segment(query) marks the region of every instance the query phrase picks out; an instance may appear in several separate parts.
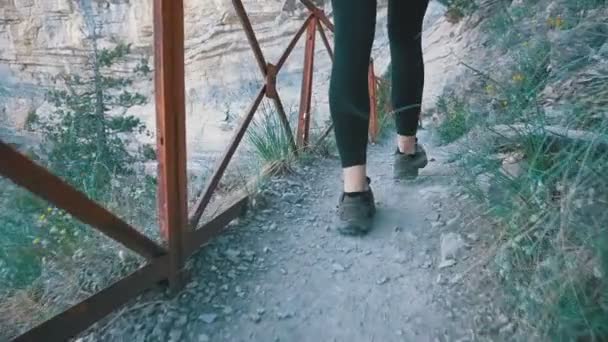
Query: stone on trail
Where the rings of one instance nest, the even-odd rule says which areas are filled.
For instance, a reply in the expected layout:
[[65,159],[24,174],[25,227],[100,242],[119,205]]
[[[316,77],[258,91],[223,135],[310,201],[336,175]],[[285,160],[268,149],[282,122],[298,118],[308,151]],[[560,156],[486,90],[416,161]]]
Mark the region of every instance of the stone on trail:
[[456,264],[456,260],[452,259],[448,259],[443,261],[438,265],[439,270],[440,269],[451,267],[455,265]]
[[453,266],[456,262],[455,260],[460,250],[467,246],[460,234],[451,232],[442,234],[440,240],[440,268],[443,268]]
[[199,317],[200,320],[208,324],[215,322],[218,316],[217,314],[211,313],[204,313],[206,314],[201,314]]
[[382,285],[387,283],[390,279],[389,277],[383,277],[377,281],[377,285]]
[[334,271],[335,272],[344,272],[346,268],[342,265],[338,263],[334,263],[333,265],[332,263],[332,267]]

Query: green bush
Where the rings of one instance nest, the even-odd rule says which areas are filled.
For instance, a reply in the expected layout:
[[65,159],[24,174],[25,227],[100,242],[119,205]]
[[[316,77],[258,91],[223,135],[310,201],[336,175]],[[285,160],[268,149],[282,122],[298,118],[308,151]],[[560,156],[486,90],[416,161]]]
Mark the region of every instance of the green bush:
[[447,7],[446,17],[452,22],[457,22],[463,18],[473,13],[478,7],[474,0],[440,0],[438,1]]
[[470,114],[464,102],[452,95],[444,95],[439,98],[437,104],[437,110],[444,118],[437,128],[437,130],[439,137],[443,143],[450,143],[465,135],[469,130],[470,126],[469,121]]
[[[111,49],[94,50],[89,63],[89,70],[80,75],[63,75],[61,86],[47,92],[47,100],[56,108],[50,113],[29,113],[27,127],[42,136],[42,143],[38,151],[29,153],[31,157],[89,197],[114,211],[126,219],[149,217],[149,210],[154,211],[155,179],[142,175],[137,168],[142,163],[155,157],[150,146],[134,143],[134,134],[146,133],[145,126],[134,116],[125,114],[128,109],[146,102],[145,96],[131,90],[135,79],[146,76],[146,66],[139,64],[133,74],[123,77],[112,76],[111,67],[123,61],[130,53],[129,45],[120,44]],[[28,193],[7,183],[1,199],[5,211],[0,212],[3,233],[0,239],[0,283],[3,288],[17,288],[28,286],[40,273],[42,259],[49,261],[70,257],[79,249],[98,245],[98,235],[89,227],[79,222],[63,211],[56,208]]]

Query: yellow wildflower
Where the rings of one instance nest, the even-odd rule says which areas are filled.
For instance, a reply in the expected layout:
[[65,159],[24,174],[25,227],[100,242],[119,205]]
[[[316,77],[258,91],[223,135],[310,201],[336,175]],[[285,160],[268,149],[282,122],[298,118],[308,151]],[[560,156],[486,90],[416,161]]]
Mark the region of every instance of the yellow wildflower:
[[491,95],[495,93],[495,89],[494,85],[490,84],[489,84],[487,85],[486,85],[485,89],[486,93]]
[[523,81],[525,78],[525,76],[521,73],[517,72],[519,73],[515,73],[512,77],[512,80],[519,83]]

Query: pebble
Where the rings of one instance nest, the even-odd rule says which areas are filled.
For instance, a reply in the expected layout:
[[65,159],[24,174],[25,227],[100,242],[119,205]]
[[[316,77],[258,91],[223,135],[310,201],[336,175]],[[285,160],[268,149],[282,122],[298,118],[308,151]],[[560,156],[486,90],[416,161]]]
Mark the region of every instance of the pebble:
[[478,235],[474,233],[469,233],[471,234],[467,234],[467,239],[472,240],[470,241],[474,241],[474,242],[479,240],[479,236]]
[[208,324],[215,322],[218,316],[217,314],[211,313],[204,313],[206,314],[201,314],[199,317],[200,320]]
[[210,341],[210,337],[209,336],[205,334],[200,334],[198,338],[198,342],[208,342]]
[[515,324],[513,323],[508,323],[499,330],[500,333],[503,334],[512,334],[515,330]]
[[234,263],[238,263],[240,262],[240,258],[239,257],[241,253],[240,251],[232,249],[229,249],[224,252],[224,253],[228,259]]
[[338,263],[334,263],[333,262],[332,267],[335,272],[341,272],[345,271],[345,267],[342,265]]
[[389,283],[390,278],[388,277],[384,277],[380,279],[376,282],[378,286],[379,285],[382,285],[387,283],[388,281]]
[[446,223],[442,221],[433,221],[435,222],[431,222],[431,227],[434,229],[440,227],[442,227],[446,225]]
[[456,260],[452,259],[449,259],[441,261],[439,265],[438,266],[439,269],[442,269],[454,266],[457,263]]
[[[441,235],[440,240],[440,255],[441,265],[449,259],[455,259],[459,251],[466,246],[466,245],[460,234],[454,233],[446,233]],[[452,266],[453,265],[445,266],[446,267]]]
[[294,315],[294,313],[290,312],[278,312],[277,314],[277,318],[280,320],[289,319],[287,318],[292,318]]
[[441,216],[440,215],[439,213],[433,213],[427,216],[427,220],[432,222],[437,221],[439,220]]
[[257,323],[261,322],[262,318],[263,317],[259,314],[255,313],[256,314],[251,314],[250,313],[249,318],[252,322]]

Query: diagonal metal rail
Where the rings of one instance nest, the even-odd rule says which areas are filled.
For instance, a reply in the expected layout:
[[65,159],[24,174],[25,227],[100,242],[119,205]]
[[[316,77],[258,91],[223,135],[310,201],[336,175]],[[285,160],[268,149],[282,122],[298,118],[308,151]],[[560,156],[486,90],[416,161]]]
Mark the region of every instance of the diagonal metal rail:
[[[0,174],[68,212],[74,216],[148,259],[148,264],[96,294],[17,337],[14,341],[62,341],[72,338],[92,324],[145,290],[167,281],[173,290],[179,290],[183,284],[183,271],[186,260],[247,208],[248,194],[242,190],[216,215],[198,229],[199,222],[264,97],[271,99],[277,110],[282,126],[289,138],[294,153],[308,144],[314,62],[315,38],[317,30],[332,61],[333,52],[324,27],[333,32],[334,26],[325,14],[309,0],[300,0],[311,12],[275,64],[267,62],[241,0],[231,0],[264,80],[253,102],[201,194],[188,213],[187,205],[184,62],[184,13],[183,0],[154,0],[155,97],[156,101],[158,163],[158,207],[161,232],[167,243],[167,249],[163,248],[59,178],[0,141]],[[298,42],[306,32],[307,37],[298,131],[298,147],[276,86],[276,78]],[[379,79],[373,74],[373,63],[370,63],[370,100],[375,101],[375,87],[379,87]],[[330,125],[323,133],[317,144],[328,136],[334,126]],[[370,134],[374,132],[376,126],[370,126]],[[376,120],[377,114],[371,113],[372,120]]]
[[128,248],[136,252],[147,259],[152,259],[166,254],[165,250],[131,226],[89,198],[87,196],[23,155],[18,152],[0,140],[0,175],[11,180],[16,184],[26,189],[69,213],[81,221],[95,228],[112,239],[121,243]]

